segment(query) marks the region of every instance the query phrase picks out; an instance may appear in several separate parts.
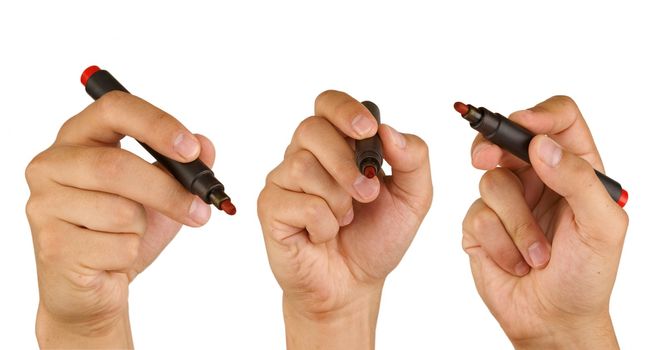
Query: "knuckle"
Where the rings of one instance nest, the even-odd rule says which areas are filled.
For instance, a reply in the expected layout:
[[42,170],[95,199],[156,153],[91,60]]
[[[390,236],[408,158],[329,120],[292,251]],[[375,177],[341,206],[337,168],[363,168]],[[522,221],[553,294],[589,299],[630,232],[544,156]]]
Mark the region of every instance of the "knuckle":
[[513,238],[516,243],[523,242],[527,243],[533,240],[529,237],[534,237],[538,233],[539,229],[537,223],[531,220],[527,221],[517,222],[512,228],[510,234]]
[[61,140],[67,136],[71,131],[76,129],[76,123],[77,119],[76,116],[73,116],[63,123],[63,124],[59,130],[57,135],[56,138],[56,142],[60,141]]
[[277,167],[271,170],[267,175],[265,181],[265,187],[272,183],[274,183],[276,178],[277,178],[281,170],[281,168],[280,170],[282,164],[281,164]]
[[568,115],[577,117],[581,115],[580,111],[574,99],[568,96],[564,95],[555,95],[550,100],[556,104]]
[[323,103],[329,98],[333,95],[334,95],[340,92],[330,89],[322,92],[315,98],[315,105],[319,105]]
[[145,215],[142,207],[128,203],[120,203],[114,206],[113,221],[114,219],[113,225],[118,228],[128,232],[134,232],[138,234],[143,234],[144,228],[147,225],[143,224]]
[[574,100],[570,96],[564,95],[556,95],[552,97],[552,100],[564,106],[571,107],[577,107],[577,106]]
[[29,185],[33,184],[45,174],[48,173],[48,158],[47,151],[44,151],[35,156],[27,165],[24,174],[25,178],[28,184]]
[[485,172],[482,176],[479,182],[479,190],[482,196],[493,191],[497,188],[499,184],[498,173],[497,169],[493,169]]
[[318,127],[319,123],[321,123],[322,117],[312,116],[305,119],[300,123],[295,131],[293,138],[298,140],[307,138],[311,136],[315,131]]
[[264,217],[265,217],[267,210],[266,211],[267,206],[266,202],[268,201],[268,186],[265,186],[260,192],[257,198],[257,214],[261,222]]
[[326,218],[330,215],[330,210],[327,205],[322,199],[317,197],[313,197],[312,199],[308,200],[304,207],[304,216],[308,222],[315,222]]
[[120,91],[114,90],[106,93],[103,96],[96,100],[95,104],[100,118],[104,118],[106,120],[112,120],[117,112],[118,105],[129,95]]
[[522,184],[515,174],[509,170],[504,168],[498,167],[485,172],[482,176],[479,183],[479,190],[482,196],[485,197],[491,194],[506,192],[508,188],[515,189],[517,188],[523,191]]
[[294,154],[288,159],[287,164],[288,175],[292,178],[299,179],[303,178],[307,174],[316,166],[317,161],[315,157],[309,151],[301,150]]
[[91,164],[95,172],[95,178],[102,183],[115,180],[121,175],[126,172],[127,154],[122,149],[106,148],[102,148],[95,151],[94,157]]
[[29,221],[33,222],[36,218],[40,218],[43,214],[43,206],[41,201],[36,199],[34,196],[30,196],[26,203],[25,210],[26,215]]
[[65,247],[65,243],[61,237],[62,235],[58,232],[52,229],[43,229],[36,235],[35,242],[36,257],[38,261],[44,264],[52,263],[61,260]]
[[141,245],[141,240],[139,236],[132,234],[128,234],[125,241],[125,252],[127,261],[130,262],[136,261],[138,259]]
[[496,215],[490,208],[484,207],[480,209],[474,214],[470,216],[467,221],[466,230],[467,231],[473,234],[481,234],[487,230],[488,228],[496,223]]

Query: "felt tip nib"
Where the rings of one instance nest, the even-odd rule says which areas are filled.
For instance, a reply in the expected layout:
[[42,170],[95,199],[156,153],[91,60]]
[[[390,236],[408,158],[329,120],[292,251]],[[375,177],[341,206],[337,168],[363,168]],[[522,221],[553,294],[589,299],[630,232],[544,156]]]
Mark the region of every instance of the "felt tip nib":
[[231,203],[230,199],[225,199],[220,205],[220,209],[221,209],[226,213],[229,215],[234,215],[236,212],[236,207]]
[[97,66],[95,65],[89,66],[91,67],[86,68],[82,74],[80,79],[82,84],[85,86],[86,85],[89,78],[95,73],[101,69]]
[[461,102],[455,102],[454,105],[454,109],[462,115],[466,115],[468,113],[469,109],[469,107],[465,104]]
[[623,189],[621,192],[621,194],[617,202],[620,207],[624,207],[626,204],[628,200],[628,192]]
[[376,172],[377,172],[374,166],[368,165],[363,170],[363,175],[370,179],[376,176]]

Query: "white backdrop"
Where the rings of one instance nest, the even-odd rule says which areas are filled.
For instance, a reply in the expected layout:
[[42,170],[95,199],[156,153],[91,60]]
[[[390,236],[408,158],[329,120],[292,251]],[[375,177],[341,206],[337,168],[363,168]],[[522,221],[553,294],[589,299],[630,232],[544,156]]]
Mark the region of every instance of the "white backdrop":
[[[476,293],[461,245],[461,222],[469,204],[478,196],[477,183],[482,173],[469,165],[469,145],[475,134],[450,107],[458,99],[505,113],[528,107],[555,94],[568,94],[578,102],[595,136],[609,174],[629,191],[630,226],[612,302],[612,313],[620,343],[627,349],[665,348],[664,224],[663,143],[659,130],[666,128],[664,109],[664,36],[666,25],[657,2],[633,1],[580,2],[480,1],[437,2],[285,1],[183,2],[153,1],[7,1],[0,5],[0,101],[3,198],[1,212],[4,228],[0,236],[0,348],[35,348],[34,321],[38,297],[31,238],[23,208],[29,193],[22,172],[31,158],[52,143],[60,125],[91,102],[79,82],[80,71],[94,63],[114,74],[129,90],[178,117],[192,131],[205,134],[215,142],[219,156],[214,168],[239,209],[235,218],[216,212],[206,227],[183,230],[157,261],[130,286],[131,320],[136,347],[153,349],[180,348],[284,349],[281,292],[268,267],[255,204],[266,174],[281,161],[283,152],[298,122],[312,113],[315,95],[328,88],[343,90],[360,99],[369,99],[380,105],[383,121],[402,131],[418,134],[429,143],[435,189],[434,204],[411,248],[385,285],[377,332],[377,349],[507,349],[512,347]],[[123,145],[144,154],[130,139]]]

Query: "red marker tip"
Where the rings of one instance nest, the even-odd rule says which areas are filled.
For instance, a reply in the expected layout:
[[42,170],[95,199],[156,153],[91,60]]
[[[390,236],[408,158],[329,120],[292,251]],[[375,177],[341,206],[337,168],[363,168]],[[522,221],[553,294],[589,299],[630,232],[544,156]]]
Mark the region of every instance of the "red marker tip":
[[454,109],[462,115],[466,115],[468,113],[469,109],[469,107],[465,104],[461,102],[455,102],[454,105]]
[[376,170],[374,166],[368,165],[363,170],[363,175],[370,179],[376,176]]
[[89,78],[95,73],[100,70],[101,70],[98,66],[94,65],[92,65],[84,70],[82,74],[80,79],[82,84],[85,86],[86,85]]
[[626,204],[628,200],[628,192],[623,189],[619,198],[617,201],[617,204],[621,206],[619,207],[624,207]]
[[229,215],[234,215],[236,212],[236,207],[231,203],[230,199],[225,199],[220,205],[220,209],[221,209],[226,213]]

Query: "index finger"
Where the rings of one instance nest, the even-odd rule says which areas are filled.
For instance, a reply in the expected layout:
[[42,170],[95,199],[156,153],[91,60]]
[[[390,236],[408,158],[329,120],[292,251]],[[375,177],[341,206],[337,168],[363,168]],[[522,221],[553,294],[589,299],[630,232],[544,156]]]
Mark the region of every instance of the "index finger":
[[[546,134],[555,140],[567,150],[587,160],[597,169],[603,171],[603,165],[590,131],[577,105],[569,96],[554,96],[529,109],[515,112],[510,115],[509,119],[526,128],[535,134]],[[479,134],[472,144],[472,161],[475,167],[483,169],[490,169],[499,164],[511,168],[518,168],[526,165],[523,161],[496,146],[487,146],[491,143]]]
[[329,90],[321,93],[315,100],[315,115],[324,117],[344,134],[352,138],[360,140],[374,136],[377,132],[378,128],[378,123],[367,108],[354,98],[343,92],[333,90]]
[[138,97],[119,91],[112,91],[107,93],[77,115],[69,119],[60,130],[56,140],[56,144],[77,144],[97,146],[115,144],[126,135],[130,136],[139,141],[147,144],[159,153],[177,161],[186,162],[192,161],[198,157],[201,149],[200,143],[194,135],[174,117]]
[[511,120],[527,128],[536,134],[544,134],[548,135],[567,150],[585,159],[589,162],[598,170],[603,170],[602,162],[592,136],[591,132],[580,111],[573,99],[567,96],[554,96],[527,110],[515,112],[510,117]]

